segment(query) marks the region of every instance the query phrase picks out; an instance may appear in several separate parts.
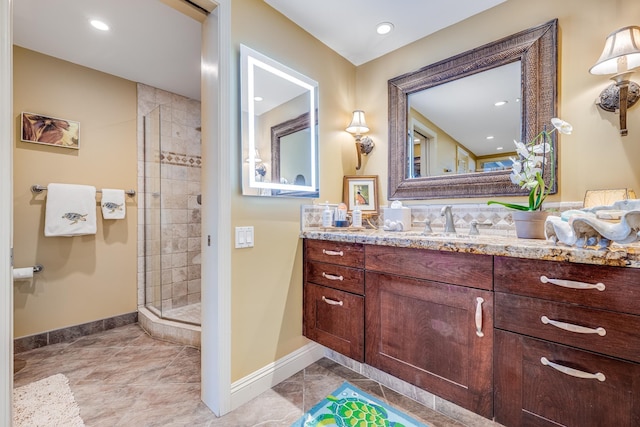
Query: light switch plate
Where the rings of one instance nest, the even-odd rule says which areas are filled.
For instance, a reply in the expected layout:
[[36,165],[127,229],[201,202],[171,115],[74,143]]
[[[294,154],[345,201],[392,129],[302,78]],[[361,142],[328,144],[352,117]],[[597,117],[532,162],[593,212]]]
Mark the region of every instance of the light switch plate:
[[254,226],[247,226],[243,227],[235,227],[235,248],[246,248],[254,246]]

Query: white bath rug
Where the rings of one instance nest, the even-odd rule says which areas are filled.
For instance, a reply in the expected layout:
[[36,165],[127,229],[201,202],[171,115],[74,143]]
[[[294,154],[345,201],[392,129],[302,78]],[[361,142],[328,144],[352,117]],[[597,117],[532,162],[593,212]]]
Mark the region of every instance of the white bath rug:
[[57,374],[15,389],[13,406],[14,410],[14,427],[83,427],[84,423],[79,414],[80,410],[69,387],[69,380],[64,374]]

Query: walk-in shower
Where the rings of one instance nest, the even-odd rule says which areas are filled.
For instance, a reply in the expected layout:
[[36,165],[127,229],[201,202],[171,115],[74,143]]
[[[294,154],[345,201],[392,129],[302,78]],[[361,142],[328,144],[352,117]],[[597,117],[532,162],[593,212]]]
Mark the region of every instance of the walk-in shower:
[[200,120],[200,102],[144,85],[138,84],[138,116],[143,118],[138,134],[139,180],[140,190],[139,235],[139,264],[138,268],[139,306],[144,307],[160,319],[192,325],[200,325],[201,270],[201,212],[197,197],[200,193],[201,155]]

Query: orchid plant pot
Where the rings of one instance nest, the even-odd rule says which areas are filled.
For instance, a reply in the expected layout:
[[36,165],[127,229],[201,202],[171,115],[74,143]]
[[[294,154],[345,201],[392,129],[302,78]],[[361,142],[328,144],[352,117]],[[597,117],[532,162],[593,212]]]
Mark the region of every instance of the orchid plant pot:
[[549,212],[543,211],[514,211],[511,213],[515,226],[517,238],[534,239],[546,239],[545,232],[545,222]]

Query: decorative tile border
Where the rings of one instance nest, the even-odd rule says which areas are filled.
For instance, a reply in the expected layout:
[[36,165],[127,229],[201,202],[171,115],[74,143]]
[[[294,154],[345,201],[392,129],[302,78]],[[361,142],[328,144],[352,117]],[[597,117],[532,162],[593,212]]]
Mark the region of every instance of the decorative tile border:
[[138,311],[109,318],[86,323],[80,325],[72,326],[38,334],[20,338],[14,339],[14,353],[16,354],[48,345],[71,341],[84,336],[90,335],[134,323],[138,322]]
[[190,155],[168,151],[161,151],[160,159],[161,163],[182,166],[201,168],[202,162],[201,156],[195,155]]

